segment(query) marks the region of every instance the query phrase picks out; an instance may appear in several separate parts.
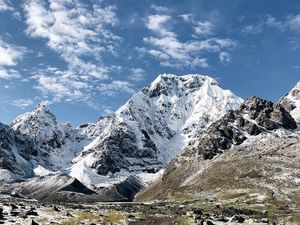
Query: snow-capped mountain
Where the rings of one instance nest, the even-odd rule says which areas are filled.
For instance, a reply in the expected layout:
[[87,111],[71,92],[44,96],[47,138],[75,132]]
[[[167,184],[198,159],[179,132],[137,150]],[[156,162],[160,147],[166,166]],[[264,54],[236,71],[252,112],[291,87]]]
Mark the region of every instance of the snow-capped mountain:
[[[73,160],[74,166],[78,171],[78,164],[95,169],[98,174],[104,175],[121,172],[140,173],[138,172],[154,173],[162,168],[184,148],[195,144],[195,140],[204,129],[230,109],[237,109],[243,100],[227,90],[223,90],[215,80],[207,76],[193,75],[177,76],[168,74],[164,74],[157,77],[155,81],[137,93],[124,105],[111,115],[103,118],[96,124],[89,124],[81,126],[82,132],[94,140],[87,146],[83,150],[77,158]],[[75,171],[72,175],[76,176]]]
[[[195,75],[176,76],[169,74],[158,75],[156,80],[131,97],[128,102],[111,115],[100,118],[97,123],[84,124],[75,129],[69,124],[61,124],[57,122],[56,118],[46,105],[40,104],[31,112],[23,114],[14,120],[8,128],[11,139],[9,145],[15,153],[8,157],[19,166],[23,163],[27,163],[25,177],[36,176],[44,176],[48,174],[68,174],[91,187],[105,186],[124,180],[132,174],[137,175],[146,183],[157,176],[157,172],[164,167],[187,146],[196,146],[196,141],[201,133],[212,123],[225,114],[227,110],[237,109],[243,100],[228,90],[223,90],[215,80],[207,76]],[[19,162],[12,157],[16,155],[20,156]],[[1,152],[7,152],[2,146]]]
[[281,98],[280,102],[285,108],[293,117],[296,121],[298,123],[300,123],[300,82],[298,82],[288,93],[287,95]]
[[[57,122],[56,118],[46,105],[40,104],[32,111],[19,116],[11,123],[10,127],[14,130],[17,141],[17,147],[20,152],[24,152],[22,148],[30,149],[30,152],[26,151],[27,154],[25,158],[31,162],[37,175],[39,175],[53,171],[64,169],[69,166],[72,160],[78,153],[84,145],[88,143],[84,136],[80,135],[76,129],[73,129],[69,123],[65,124],[61,124]],[[27,146],[29,142],[31,146]]]

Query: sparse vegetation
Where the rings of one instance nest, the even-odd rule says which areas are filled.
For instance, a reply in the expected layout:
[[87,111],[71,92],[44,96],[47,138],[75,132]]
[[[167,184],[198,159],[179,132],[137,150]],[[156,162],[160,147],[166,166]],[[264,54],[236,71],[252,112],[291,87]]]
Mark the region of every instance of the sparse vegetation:
[[181,225],[196,225],[195,221],[190,217],[185,215],[181,216],[176,219],[176,222],[180,223],[178,224]]

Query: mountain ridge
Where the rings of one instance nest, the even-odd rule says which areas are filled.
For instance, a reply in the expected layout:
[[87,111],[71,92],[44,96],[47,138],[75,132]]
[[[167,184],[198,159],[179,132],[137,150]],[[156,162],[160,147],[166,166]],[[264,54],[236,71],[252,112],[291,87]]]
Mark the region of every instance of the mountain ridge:
[[185,146],[195,144],[194,141],[199,132],[229,109],[236,108],[243,101],[228,90],[223,90],[215,80],[207,76],[192,74],[180,76],[169,74],[161,74],[153,82],[136,93],[122,106],[114,113],[100,118],[97,123],[90,123],[74,128],[69,124],[60,124],[46,104],[38,104],[33,111],[19,116],[10,124],[9,129],[12,129],[17,140],[17,149],[24,159],[30,166],[26,177],[61,173],[70,175],[76,178],[92,189],[124,181],[131,174],[138,174],[143,181],[148,183],[157,176],[156,173],[164,167]]
[[[296,122],[289,113],[288,104],[275,103],[255,97],[251,97],[245,102],[228,90],[223,90],[215,79],[206,76],[191,74],[193,75],[178,76],[170,74],[161,74],[153,82],[135,94],[120,108],[110,115],[102,117],[95,123],[85,123],[74,129],[70,124],[60,124],[52,112],[44,105],[38,105],[32,112],[26,113],[16,118],[10,126],[2,126],[3,134],[0,138],[0,150],[2,154],[3,180],[11,180],[11,187],[18,191],[27,193],[27,187],[31,187],[33,181],[43,187],[47,184],[51,184],[51,180],[75,179],[100,195],[88,197],[91,201],[101,197],[107,199],[106,193],[110,193],[117,200],[132,199],[135,194],[146,187],[161,176],[166,177],[177,159],[189,161],[191,156],[196,164],[186,167],[196,174],[201,174],[197,168],[203,168],[209,161],[224,157],[231,154],[231,149],[246,145],[251,140],[260,135],[264,138],[273,138],[277,131],[287,135],[290,131],[297,128]],[[187,169],[183,167],[176,177],[173,181],[176,189],[176,179],[185,179],[186,175],[182,174]],[[18,188],[19,184],[14,184],[15,179],[21,179],[24,190]],[[291,91],[295,99],[297,91]],[[18,176],[14,177],[14,172],[10,171],[17,171]],[[5,169],[5,162],[11,166]],[[195,156],[195,152],[199,154],[200,158]],[[121,190],[124,195],[120,194],[117,190]],[[188,184],[187,179],[183,184]],[[60,197],[55,194],[55,199]],[[189,180],[194,179],[191,175]],[[293,110],[297,109],[296,105]]]

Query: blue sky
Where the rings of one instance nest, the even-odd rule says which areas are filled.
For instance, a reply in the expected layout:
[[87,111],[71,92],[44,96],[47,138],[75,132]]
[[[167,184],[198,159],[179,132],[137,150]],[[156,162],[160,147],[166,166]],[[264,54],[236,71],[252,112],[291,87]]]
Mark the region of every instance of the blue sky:
[[46,102],[61,122],[69,121],[75,126],[85,122],[94,122],[102,115],[110,113],[126,102],[131,95],[155,79],[158,74],[163,73],[185,74],[194,73],[209,75],[217,79],[223,88],[230,89],[243,99],[253,95],[276,101],[300,80],[300,2],[296,0],[247,0],[196,0],[172,1],[112,0],[108,1],[92,0],[81,1],[71,0],[0,0],[0,122],[9,123],[18,115],[33,109],[37,103]]

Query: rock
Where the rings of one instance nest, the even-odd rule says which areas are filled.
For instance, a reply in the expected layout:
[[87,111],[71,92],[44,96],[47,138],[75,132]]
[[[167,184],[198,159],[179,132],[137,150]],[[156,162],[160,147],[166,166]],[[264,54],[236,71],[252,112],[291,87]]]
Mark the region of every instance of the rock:
[[229,219],[225,217],[222,215],[220,216],[216,219],[220,222],[225,222],[225,223],[229,221]]
[[17,208],[19,207],[14,204],[10,204],[10,207],[13,209],[19,209]]
[[38,223],[33,220],[29,221],[27,225],[40,225]]
[[3,210],[4,209],[0,208],[0,219],[2,220],[4,218],[3,214]]
[[207,220],[203,222],[203,225],[215,225],[212,221],[208,220]]
[[250,118],[257,121],[259,125],[263,127],[267,130],[272,130],[276,129],[280,126],[287,129],[296,129],[297,125],[295,121],[285,108],[280,104],[279,103],[275,104],[273,102],[269,101],[256,97],[251,97],[241,105],[240,108],[241,111],[248,114]]
[[67,217],[75,217],[73,215],[68,212],[66,214]]
[[116,189],[118,192],[120,194],[125,197],[130,201],[132,201],[137,193],[145,187],[141,179],[133,175],[131,175],[124,181],[116,185]]
[[31,210],[27,211],[27,215],[30,216],[38,216],[38,214],[35,210],[29,209]]
[[57,212],[58,212],[62,211],[56,206],[53,206],[53,210]]
[[19,212],[17,216],[23,218],[27,218],[27,211],[23,210],[20,212]]
[[269,220],[267,218],[263,218],[259,221],[262,223],[269,223]]
[[16,216],[21,212],[19,211],[10,211],[10,215],[12,216]]
[[132,214],[130,214],[126,217],[130,219],[134,218],[136,217]]
[[277,104],[274,106],[274,110],[271,114],[271,118],[272,118],[283,127],[287,129],[296,129],[297,127],[297,125],[295,121],[292,117],[284,108],[284,107],[279,104]]
[[245,221],[245,218],[239,215],[235,215],[231,220],[231,222],[235,222],[242,223]]
[[212,221],[208,220],[206,222],[207,225],[215,225]]

